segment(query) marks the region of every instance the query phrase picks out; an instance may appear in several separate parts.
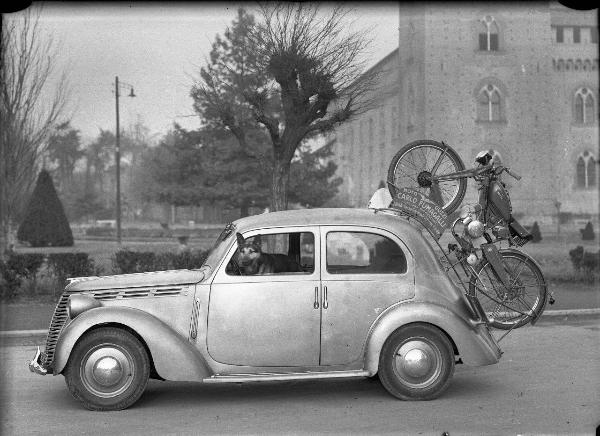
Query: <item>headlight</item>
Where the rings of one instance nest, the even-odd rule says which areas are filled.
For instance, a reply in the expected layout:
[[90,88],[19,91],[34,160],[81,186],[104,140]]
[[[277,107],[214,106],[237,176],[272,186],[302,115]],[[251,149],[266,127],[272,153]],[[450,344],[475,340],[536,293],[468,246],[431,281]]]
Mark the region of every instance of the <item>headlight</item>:
[[477,220],[472,220],[474,221],[469,222],[467,226],[467,233],[473,238],[478,238],[482,236],[485,230],[484,225],[481,221]]
[[90,296],[84,295],[70,295],[67,305],[67,313],[70,319],[74,319],[76,317],[80,314],[86,311],[97,307],[101,307],[102,305],[99,301]]

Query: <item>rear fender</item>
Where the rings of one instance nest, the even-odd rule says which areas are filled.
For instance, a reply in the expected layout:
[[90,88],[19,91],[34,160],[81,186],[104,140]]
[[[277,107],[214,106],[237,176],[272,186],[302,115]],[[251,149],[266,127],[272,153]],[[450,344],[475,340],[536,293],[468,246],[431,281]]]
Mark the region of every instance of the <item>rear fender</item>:
[[489,334],[483,325],[479,325],[475,321],[471,324],[457,314],[442,306],[431,303],[416,303],[406,302],[393,307],[384,312],[371,329],[367,343],[365,359],[365,369],[372,374],[377,373],[381,350],[388,337],[397,329],[412,323],[426,323],[436,326],[446,333],[450,340],[455,346],[463,362],[468,365],[479,366],[493,364],[498,362],[499,350],[492,340],[485,336]]
[[64,370],[72,350],[76,343],[86,332],[92,328],[104,325],[123,325],[135,331],[145,342],[150,352],[157,374],[164,379],[176,381],[199,381],[212,374],[201,355],[192,344],[165,323],[156,317],[138,309],[123,307],[101,307],[88,310],[79,315],[62,330],[56,346],[54,365],[54,375],[60,374]]

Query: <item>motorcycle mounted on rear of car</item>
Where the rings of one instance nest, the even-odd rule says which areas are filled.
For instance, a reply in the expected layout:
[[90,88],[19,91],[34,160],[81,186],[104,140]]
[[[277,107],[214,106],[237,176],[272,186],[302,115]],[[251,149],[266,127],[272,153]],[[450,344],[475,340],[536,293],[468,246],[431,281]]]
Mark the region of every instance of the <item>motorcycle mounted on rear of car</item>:
[[[534,259],[514,247],[521,247],[531,240],[532,236],[513,216],[511,203],[507,188],[501,177],[505,172],[518,181],[522,177],[496,160],[492,151],[485,150],[477,154],[475,161],[477,166],[467,169],[457,152],[445,143],[431,140],[418,140],[407,145],[397,152],[390,164],[388,171],[388,187],[393,199],[392,208],[402,211],[406,207],[401,200],[407,191],[415,191],[432,202],[448,215],[454,213],[461,204],[465,196],[468,178],[473,178],[478,184],[479,195],[477,205],[465,207],[451,225],[451,232],[457,243],[448,245],[447,250],[442,249],[445,260],[449,263],[448,270],[453,269],[464,288],[467,298],[480,308],[490,326],[501,329],[510,330],[536,321],[542,313],[547,303],[553,304],[554,300],[548,289],[542,273]],[[507,240],[509,248],[499,249],[498,244]],[[441,234],[438,228],[436,234],[432,233],[437,242]],[[424,225],[431,232],[432,227]]]

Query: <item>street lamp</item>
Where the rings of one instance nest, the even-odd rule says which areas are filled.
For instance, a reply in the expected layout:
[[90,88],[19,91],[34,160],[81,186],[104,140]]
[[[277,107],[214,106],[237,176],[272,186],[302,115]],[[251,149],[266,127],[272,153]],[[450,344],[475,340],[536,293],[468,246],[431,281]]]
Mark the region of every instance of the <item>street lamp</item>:
[[115,152],[116,174],[116,214],[117,236],[117,241],[120,246],[121,244],[121,204],[120,181],[120,137],[119,114],[119,87],[122,86],[130,89],[129,97],[135,97],[133,86],[124,82],[119,82],[118,75],[115,78],[115,88],[116,110],[116,143]]

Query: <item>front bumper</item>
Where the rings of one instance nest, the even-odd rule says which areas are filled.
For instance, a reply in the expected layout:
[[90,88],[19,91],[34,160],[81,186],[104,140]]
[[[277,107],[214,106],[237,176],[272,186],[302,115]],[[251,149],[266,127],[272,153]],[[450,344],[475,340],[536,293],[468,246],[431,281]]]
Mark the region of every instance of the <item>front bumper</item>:
[[42,366],[42,353],[39,346],[38,345],[37,350],[37,351],[33,359],[29,362],[28,361],[28,366],[30,371],[40,375],[46,375],[48,371],[47,370],[47,369]]

